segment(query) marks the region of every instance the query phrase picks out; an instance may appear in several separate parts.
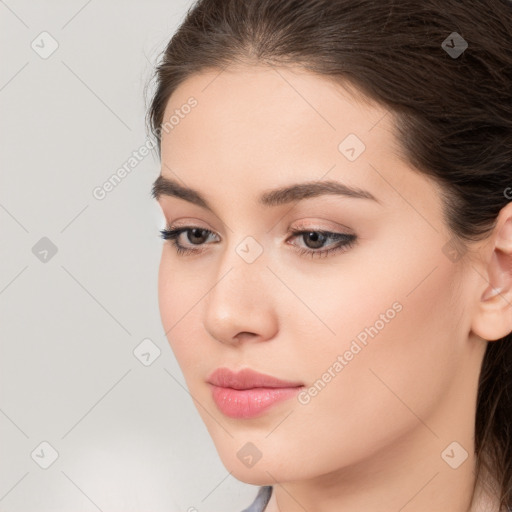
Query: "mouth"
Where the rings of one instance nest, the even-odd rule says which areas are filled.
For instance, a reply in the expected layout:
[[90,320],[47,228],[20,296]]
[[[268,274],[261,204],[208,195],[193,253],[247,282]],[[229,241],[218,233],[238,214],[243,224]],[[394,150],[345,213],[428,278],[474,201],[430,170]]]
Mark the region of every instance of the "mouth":
[[285,381],[269,375],[257,372],[249,368],[245,368],[238,372],[234,372],[227,368],[218,368],[208,377],[207,381],[214,386],[243,390],[255,388],[291,388],[303,386],[303,382],[291,381]]
[[209,376],[208,383],[211,389],[213,399],[219,410],[226,416],[239,419],[256,417],[261,415],[272,406],[287,399],[294,397],[304,387],[302,383],[294,381],[285,381],[269,375],[259,373],[247,368],[237,373],[225,368],[219,368]]

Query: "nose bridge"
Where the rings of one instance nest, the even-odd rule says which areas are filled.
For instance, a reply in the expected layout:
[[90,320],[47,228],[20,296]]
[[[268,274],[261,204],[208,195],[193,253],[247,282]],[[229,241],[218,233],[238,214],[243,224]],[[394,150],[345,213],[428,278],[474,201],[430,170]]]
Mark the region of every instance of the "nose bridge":
[[274,323],[271,299],[269,289],[269,273],[267,268],[264,247],[255,237],[248,235],[237,241],[233,237],[220,258],[215,281],[212,285],[205,302],[204,320],[206,329],[216,338],[220,340],[232,340],[239,332],[250,332],[265,336],[269,335]]
[[231,298],[239,300],[239,307],[244,307],[245,300],[264,293],[266,262],[265,253],[263,244],[251,235],[246,235],[240,240],[233,239],[229,244],[221,258],[217,274],[217,283],[212,290],[217,299]]

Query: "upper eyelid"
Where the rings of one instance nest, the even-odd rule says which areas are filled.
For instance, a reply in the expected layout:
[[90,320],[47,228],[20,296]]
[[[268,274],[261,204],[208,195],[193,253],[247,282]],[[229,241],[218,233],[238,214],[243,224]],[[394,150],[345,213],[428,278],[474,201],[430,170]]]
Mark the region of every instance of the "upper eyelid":
[[[351,230],[341,231],[333,230],[330,228],[326,228],[311,226],[313,227],[301,226],[296,227],[288,229],[295,234],[298,232],[319,232],[331,234],[351,234],[346,232]],[[210,234],[218,235],[214,230],[200,226],[193,225],[175,226],[171,224],[166,226],[165,229],[171,231],[179,231],[183,232],[190,231],[193,229],[200,229],[206,231]]]
[[[303,225],[307,223],[301,219],[296,221],[300,224],[296,227],[288,227],[290,231],[304,230],[328,232],[335,234],[340,232],[347,233],[351,233],[353,230],[347,226],[336,222],[337,227],[317,227],[314,223],[328,222],[326,219],[313,221],[313,226]],[[203,229],[211,232],[216,233],[214,229],[202,226],[194,223],[194,220],[187,220],[181,225],[176,225],[176,223],[181,221],[166,221],[165,228],[174,230],[183,229]]]

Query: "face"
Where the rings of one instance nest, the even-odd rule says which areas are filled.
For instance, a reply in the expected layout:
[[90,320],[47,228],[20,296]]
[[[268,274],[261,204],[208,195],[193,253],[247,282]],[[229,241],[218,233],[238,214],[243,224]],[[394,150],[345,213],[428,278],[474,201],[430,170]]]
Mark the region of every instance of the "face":
[[[205,201],[197,204],[162,187],[158,200],[170,228],[184,228],[175,241],[191,253],[177,253],[172,240],[164,241],[159,274],[159,303],[162,322],[190,392],[226,468],[239,480],[257,485],[309,478],[337,471],[410,447],[413,439],[439,443],[439,452],[453,439],[436,439],[418,419],[435,426],[438,413],[446,404],[447,390],[453,389],[468,370],[467,337],[470,321],[462,300],[470,280],[444,248],[451,237],[443,219],[438,186],[399,157],[390,111],[355,99],[345,88],[299,69],[240,68],[200,73],[182,83],[169,100],[163,121],[174,117],[172,129],[162,132],[162,176],[196,191]],[[281,391],[221,392],[207,381],[215,369],[223,367],[236,372],[247,368],[301,386]],[[267,194],[271,191],[304,183],[329,180],[359,192],[351,195],[325,191],[313,196]],[[194,97],[194,108],[184,107]]]

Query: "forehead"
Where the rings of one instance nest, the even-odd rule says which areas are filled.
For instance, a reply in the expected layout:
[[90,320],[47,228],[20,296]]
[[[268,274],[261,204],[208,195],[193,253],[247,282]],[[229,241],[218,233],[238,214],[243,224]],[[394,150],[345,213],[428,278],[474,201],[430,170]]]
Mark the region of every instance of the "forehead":
[[[178,86],[169,100],[164,115],[164,120],[168,119],[193,97],[198,101],[188,122],[174,128],[173,133],[186,132],[187,128],[196,129],[198,124],[210,129],[214,123],[216,130],[211,134],[220,136],[227,132],[238,138],[258,134],[259,138],[279,136],[317,133],[321,136],[331,135],[336,139],[348,131],[359,132],[360,138],[390,112],[365,97],[347,83],[337,83],[299,68],[282,68],[266,66],[235,66],[223,70],[211,69],[191,76]],[[200,117],[200,123],[193,122]],[[384,124],[391,120],[390,115]]]
[[[425,188],[432,185],[425,175],[412,171],[410,164],[402,159],[394,127],[395,118],[390,111],[368,99],[348,85],[342,85],[300,69],[240,66],[221,71],[216,69],[192,75],[179,86],[167,103],[163,123],[173,115],[176,122],[169,132],[162,131],[162,173],[182,180],[192,188],[205,191],[215,198],[225,196],[240,201],[261,190],[307,180],[334,179],[356,188],[366,189],[387,204],[397,203],[402,210],[408,203],[422,205],[426,200]],[[362,152],[356,159],[349,159],[343,152],[347,140]],[[196,103],[193,108],[184,108],[192,97]]]
[[[165,110],[163,123],[173,117],[173,126],[170,132],[162,131],[162,159],[199,164],[206,158],[211,164],[213,160],[224,168],[235,161],[249,170],[254,162],[259,170],[285,158],[291,167],[306,161],[316,161],[321,166],[330,161],[325,173],[340,157],[339,145],[349,134],[355,134],[368,147],[392,153],[394,140],[389,112],[382,107],[358,101],[344,87],[300,69],[240,66],[223,70],[210,70],[191,76],[178,87],[169,100]],[[192,110],[186,105],[193,97],[197,104]],[[319,151],[323,156],[318,162]],[[378,125],[380,130],[373,129]]]

